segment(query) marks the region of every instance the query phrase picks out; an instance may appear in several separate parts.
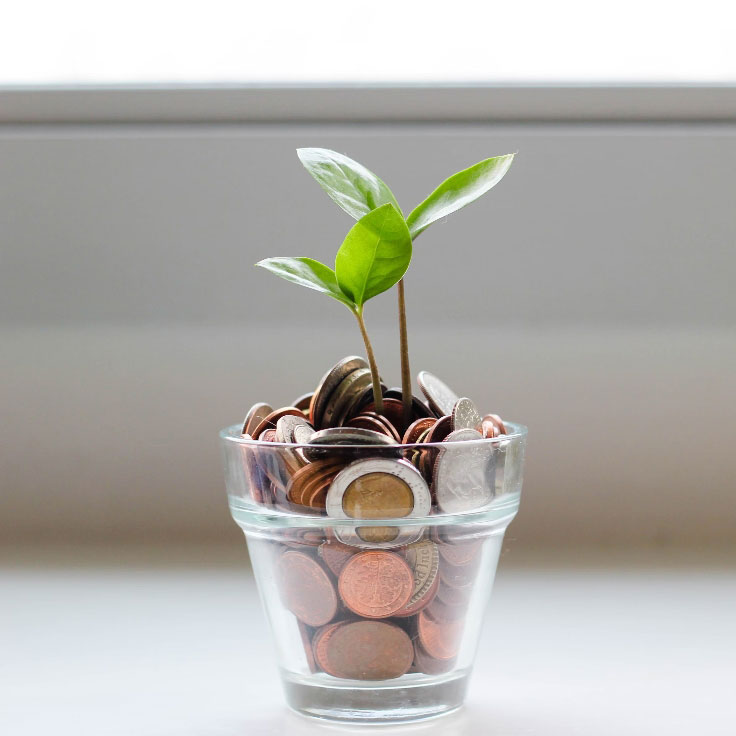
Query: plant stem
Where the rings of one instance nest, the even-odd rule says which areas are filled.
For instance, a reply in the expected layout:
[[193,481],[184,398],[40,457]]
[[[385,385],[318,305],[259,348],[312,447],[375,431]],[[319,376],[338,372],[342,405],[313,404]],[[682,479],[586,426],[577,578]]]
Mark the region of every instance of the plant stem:
[[404,426],[408,427],[411,422],[412,414],[412,386],[409,354],[404,281],[403,277],[398,283],[398,300],[401,366],[401,380],[403,411]]
[[365,326],[362,314],[362,306],[355,313],[364,343],[371,372],[375,412],[382,415],[384,410],[380,379],[373,351]]

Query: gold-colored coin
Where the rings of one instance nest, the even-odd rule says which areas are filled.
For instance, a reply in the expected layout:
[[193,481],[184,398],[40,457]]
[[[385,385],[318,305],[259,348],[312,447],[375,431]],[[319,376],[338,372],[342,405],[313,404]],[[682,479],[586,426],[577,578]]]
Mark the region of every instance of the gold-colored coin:
[[363,475],[354,480],[346,489],[342,498],[343,511],[351,518],[365,519],[400,518],[409,515],[413,509],[414,502],[412,490],[402,479],[390,473],[376,472]]
[[374,527],[358,527],[356,530],[357,535],[362,541],[370,543],[385,543],[394,541],[398,536],[400,532],[399,528],[387,526],[378,526]]

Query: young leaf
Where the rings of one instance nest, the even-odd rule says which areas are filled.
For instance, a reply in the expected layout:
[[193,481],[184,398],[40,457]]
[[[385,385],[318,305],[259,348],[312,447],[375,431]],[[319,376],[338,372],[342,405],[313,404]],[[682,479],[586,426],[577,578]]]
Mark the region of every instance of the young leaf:
[[498,183],[508,170],[515,154],[508,154],[487,159],[455,174],[447,179],[409,214],[406,220],[413,239],[431,224],[458,210],[477,199]]
[[343,292],[338,285],[334,271],[327,266],[313,259],[304,257],[291,258],[287,257],[276,257],[260,261],[255,265],[263,268],[286,280],[321,292],[330,296],[346,305],[351,311],[355,311],[355,305]]
[[392,192],[382,180],[362,165],[346,156],[331,150],[318,148],[301,148],[296,151],[303,165],[330,197],[346,212],[357,220],[369,212],[385,204],[393,204],[399,212],[402,212]]
[[351,298],[359,311],[365,302],[390,288],[402,278],[411,260],[412,246],[409,230],[401,214],[390,204],[385,204],[363,216],[349,231],[336,256],[335,271],[340,289]]

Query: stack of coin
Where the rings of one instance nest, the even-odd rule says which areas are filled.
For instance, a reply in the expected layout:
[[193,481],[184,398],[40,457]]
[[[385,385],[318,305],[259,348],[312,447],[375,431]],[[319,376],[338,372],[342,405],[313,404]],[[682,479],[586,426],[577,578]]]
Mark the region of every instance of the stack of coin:
[[308,537],[285,544],[276,544],[275,575],[283,605],[297,618],[307,664],[311,671],[319,670],[338,678],[367,680],[395,678],[411,671],[435,674],[453,669],[460,648],[465,615],[480,567],[482,540],[446,541],[435,534],[432,540],[428,538],[391,550],[360,550],[327,537],[316,547]]
[[274,553],[274,575],[282,603],[296,618],[308,668],[337,678],[365,680],[391,679],[411,672],[435,674],[453,669],[460,649],[466,612],[480,568],[482,540],[460,539],[449,525],[436,526],[420,521],[435,514],[463,513],[485,507],[504,489],[505,424],[496,414],[481,415],[472,400],[458,395],[434,375],[421,371],[417,380],[427,402],[413,395],[411,423],[404,425],[401,389],[383,387],[383,413],[376,412],[369,366],[361,357],[349,356],[329,370],[314,391],[299,397],[280,410],[262,402],[253,406],[244,419],[242,444],[243,466],[254,503],[284,512],[325,517],[333,522],[282,530],[278,541],[266,542]]
[[[504,492],[504,442],[490,444],[467,441],[502,438],[507,432],[503,421],[496,413],[481,416],[471,399],[459,396],[436,376],[425,371],[419,372],[418,383],[428,403],[412,395],[412,422],[404,427],[400,389],[383,387],[383,414],[376,413],[369,367],[363,358],[350,356],[340,361],[324,375],[314,392],[300,396],[289,406],[277,409],[265,403],[257,403],[247,412],[242,431],[245,438],[294,446],[276,453],[257,445],[243,448],[245,473],[252,497],[256,503],[286,511],[331,514],[326,502],[333,482],[351,459],[367,456],[368,450],[359,446],[370,445],[370,455],[403,457],[418,470],[430,490],[431,510],[447,513],[465,512],[488,505],[496,495]],[[382,480],[395,484],[389,473]]]

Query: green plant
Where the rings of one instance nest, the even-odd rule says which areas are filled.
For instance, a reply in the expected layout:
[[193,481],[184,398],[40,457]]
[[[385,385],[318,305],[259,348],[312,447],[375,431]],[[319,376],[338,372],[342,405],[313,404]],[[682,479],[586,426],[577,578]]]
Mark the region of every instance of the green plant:
[[[355,219],[364,218],[370,211],[390,205],[394,207],[397,213],[402,213],[397,200],[387,185],[377,176],[361,164],[338,152],[319,148],[300,148],[297,153],[303,165],[334,202]],[[486,159],[453,175],[444,181],[405,218],[412,241],[428,227],[479,198],[501,180],[512,164],[514,153]],[[404,282],[403,274],[398,281],[398,301],[402,390],[404,418],[407,423],[411,413],[411,374],[409,358]]]
[[324,293],[345,305],[356,317],[365,346],[370,367],[376,412],[383,413],[383,405],[379,374],[363,316],[364,306],[367,301],[395,285],[403,276],[410,263],[412,251],[412,240],[407,224],[392,202],[367,211],[350,230],[337,253],[334,270],[328,266],[310,258],[268,258],[256,264],[289,281]]

